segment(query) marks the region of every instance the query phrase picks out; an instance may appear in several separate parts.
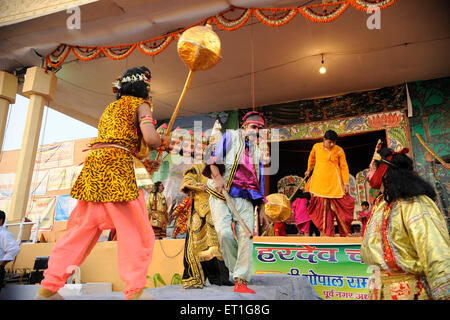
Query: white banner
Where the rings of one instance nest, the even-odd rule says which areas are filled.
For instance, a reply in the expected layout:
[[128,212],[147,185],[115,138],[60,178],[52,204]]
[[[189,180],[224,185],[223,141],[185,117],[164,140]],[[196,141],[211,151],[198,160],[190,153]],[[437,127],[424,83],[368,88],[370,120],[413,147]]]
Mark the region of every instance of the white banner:
[[57,168],[49,170],[49,179],[47,189],[49,191],[68,189],[71,189],[79,174],[83,166],[70,166],[72,167]]
[[8,217],[8,215],[10,206],[11,199],[10,198],[6,198],[4,199],[0,199],[0,210],[4,211]]
[[52,228],[56,201],[56,197],[35,197],[37,198],[30,199],[28,203],[27,212],[26,217],[30,219],[31,221],[36,222],[40,220],[40,226],[39,230],[49,230]]
[[47,170],[43,171],[34,171],[31,183],[30,188],[29,194],[33,196],[34,195],[45,195],[47,191],[47,187],[49,179],[49,172],[50,171]]
[[0,174],[0,197],[11,197],[13,193],[14,185],[14,183],[16,175],[15,173],[2,173],[4,174]]
[[74,141],[69,141],[56,144],[47,145],[39,147],[37,151],[36,158],[35,169],[41,170],[44,169],[55,168],[73,165]]

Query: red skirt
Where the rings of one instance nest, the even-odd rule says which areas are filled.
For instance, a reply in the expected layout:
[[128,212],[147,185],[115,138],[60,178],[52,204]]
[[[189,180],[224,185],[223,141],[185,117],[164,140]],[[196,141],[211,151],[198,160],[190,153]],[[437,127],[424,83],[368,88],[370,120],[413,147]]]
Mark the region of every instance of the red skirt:
[[339,236],[348,236],[351,232],[351,224],[353,220],[355,201],[348,193],[342,198],[324,198],[312,196],[308,207],[308,213],[314,223],[321,233],[323,235],[333,237],[335,233],[334,222],[334,218],[335,216],[338,227]]

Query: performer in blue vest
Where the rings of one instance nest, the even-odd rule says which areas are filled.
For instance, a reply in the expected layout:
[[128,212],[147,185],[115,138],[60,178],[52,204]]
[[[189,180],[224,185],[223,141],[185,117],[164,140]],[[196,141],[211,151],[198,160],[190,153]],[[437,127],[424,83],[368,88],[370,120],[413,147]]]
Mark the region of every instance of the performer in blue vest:
[[[251,111],[244,116],[242,128],[238,130],[227,130],[218,143],[212,156],[205,160],[206,165],[203,174],[209,178],[207,185],[207,191],[210,195],[209,203],[214,224],[218,235],[220,246],[226,266],[232,272],[235,283],[234,291],[242,293],[255,293],[255,291],[247,287],[247,283],[251,280],[253,241],[245,234],[242,226],[237,221],[227,203],[221,191],[224,189],[228,192],[235,207],[249,229],[253,231],[254,219],[254,206],[258,206],[259,216],[259,223],[263,231],[269,223],[264,211],[265,198],[264,193],[265,187],[261,154],[258,144],[258,132],[264,125],[264,118],[262,113]],[[234,233],[231,225],[234,221]]]

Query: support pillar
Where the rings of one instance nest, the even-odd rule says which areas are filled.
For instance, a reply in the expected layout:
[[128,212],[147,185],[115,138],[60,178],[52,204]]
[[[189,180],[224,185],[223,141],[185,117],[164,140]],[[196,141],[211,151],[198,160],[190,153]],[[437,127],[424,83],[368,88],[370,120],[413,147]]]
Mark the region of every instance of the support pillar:
[[29,105],[21,148],[18,163],[13,193],[8,220],[20,220],[25,216],[29,197],[29,193],[34,167],[38,145],[44,108],[45,104],[53,99],[56,89],[57,78],[51,71],[45,72],[45,70],[39,67],[32,67],[27,69],[23,90],[23,94],[29,98]]
[[9,110],[9,105],[14,104],[18,87],[18,78],[11,74],[0,70],[0,150],[2,149],[6,127],[7,118]]

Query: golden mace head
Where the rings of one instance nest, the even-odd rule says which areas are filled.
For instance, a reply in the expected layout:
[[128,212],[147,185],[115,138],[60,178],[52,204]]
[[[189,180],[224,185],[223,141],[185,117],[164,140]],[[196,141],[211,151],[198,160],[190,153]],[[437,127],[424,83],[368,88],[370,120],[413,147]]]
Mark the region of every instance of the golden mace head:
[[220,61],[221,55],[221,43],[219,38],[212,28],[210,24],[205,25],[207,26],[195,26],[183,32],[179,39],[177,47],[178,53],[181,59],[188,67],[191,71],[205,70],[209,69],[216,65]]

